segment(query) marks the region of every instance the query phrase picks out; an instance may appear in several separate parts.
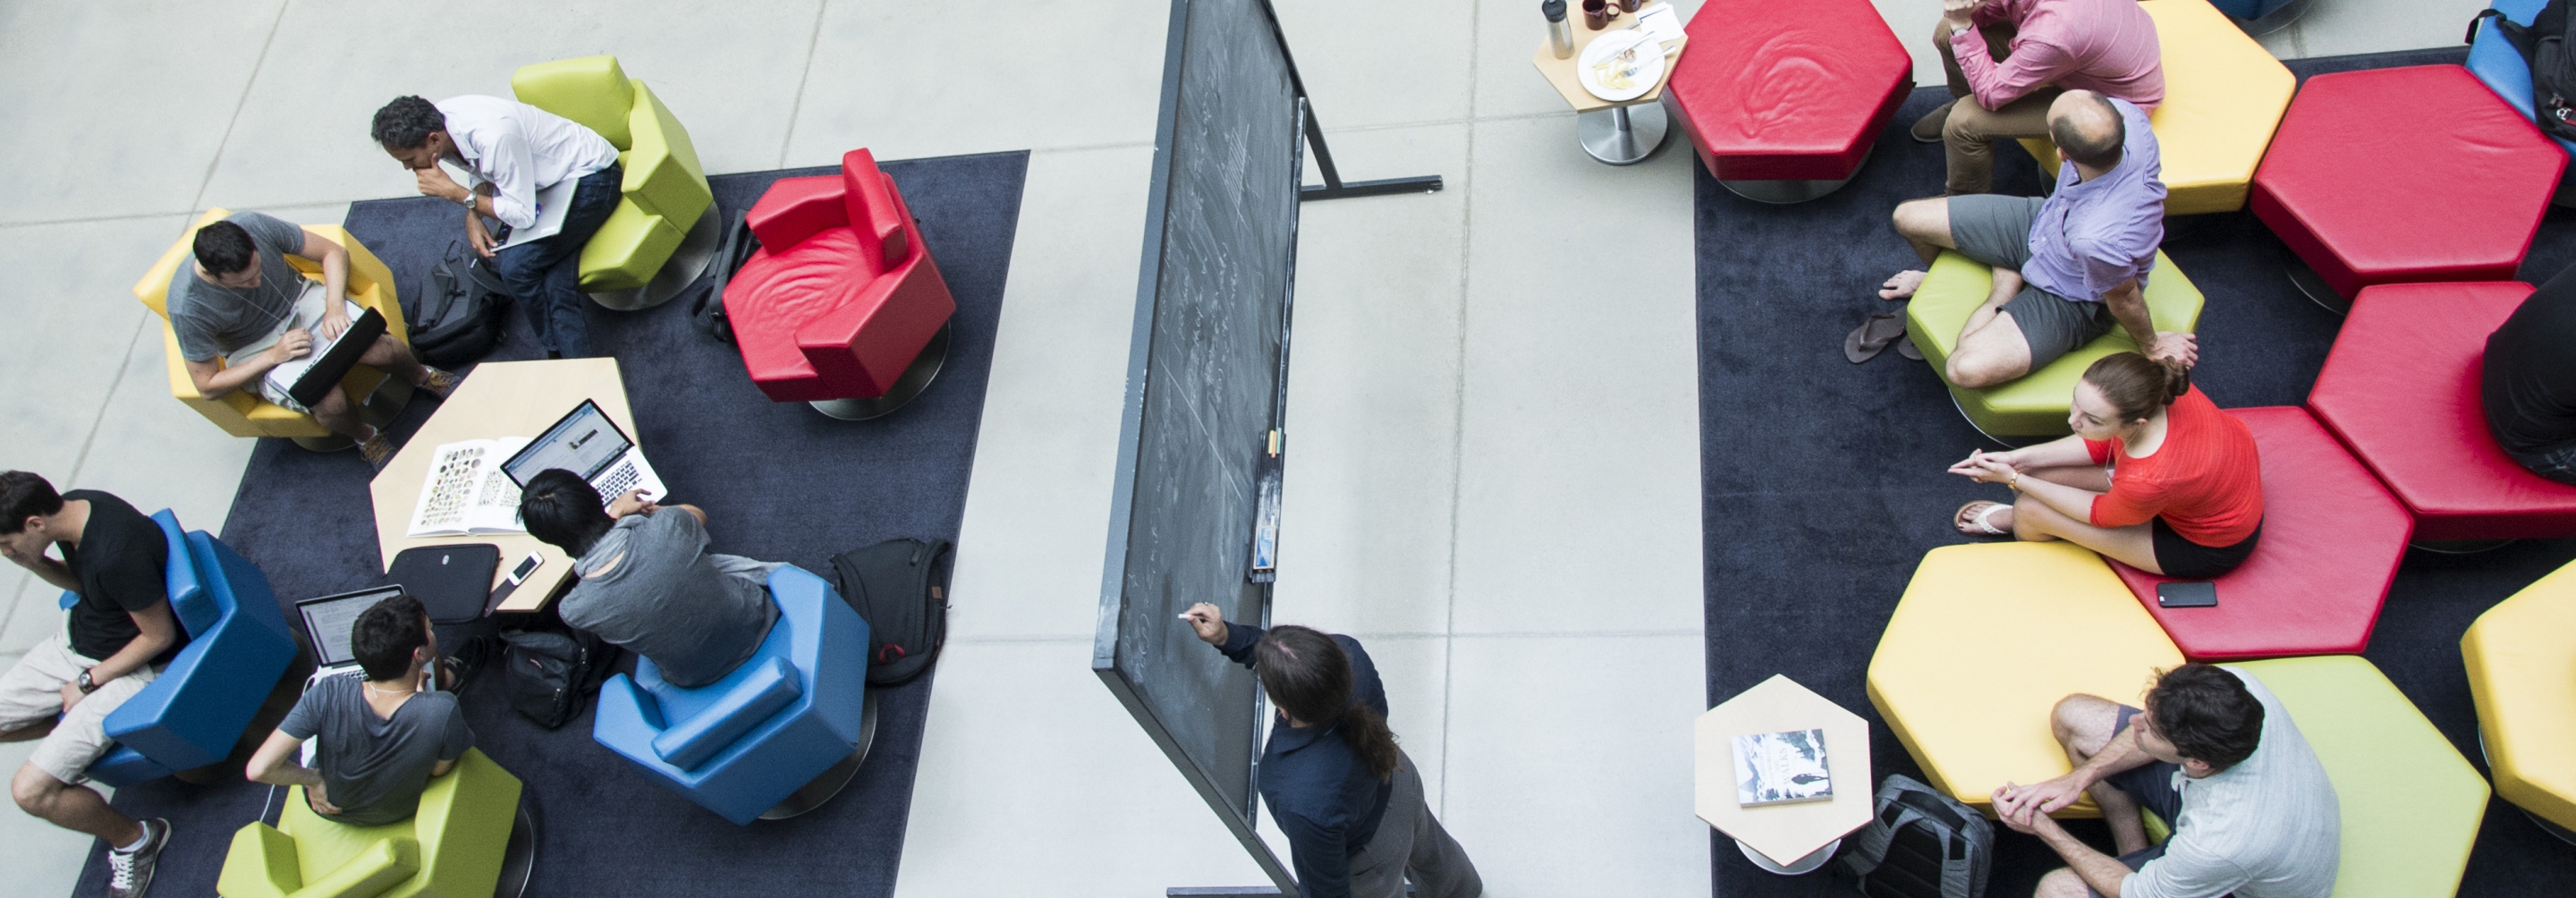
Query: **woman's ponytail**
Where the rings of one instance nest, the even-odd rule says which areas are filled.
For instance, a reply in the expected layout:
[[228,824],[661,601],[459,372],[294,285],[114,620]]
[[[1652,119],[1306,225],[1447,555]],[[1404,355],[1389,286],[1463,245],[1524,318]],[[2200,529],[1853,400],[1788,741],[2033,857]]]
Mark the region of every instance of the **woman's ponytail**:
[[1254,648],[1256,675],[1273,704],[1299,723],[1311,726],[1340,725],[1343,740],[1382,782],[1390,778],[1400,764],[1396,742],[1382,715],[1370,706],[1354,701],[1354,679],[1348,655],[1334,638],[1306,626],[1284,625],[1272,628]]
[[2176,401],[2190,389],[2190,370],[2180,363],[2169,359],[2153,359],[2132,350],[2103,357],[2087,369],[2082,379],[2099,390],[2122,422],[2144,419]]

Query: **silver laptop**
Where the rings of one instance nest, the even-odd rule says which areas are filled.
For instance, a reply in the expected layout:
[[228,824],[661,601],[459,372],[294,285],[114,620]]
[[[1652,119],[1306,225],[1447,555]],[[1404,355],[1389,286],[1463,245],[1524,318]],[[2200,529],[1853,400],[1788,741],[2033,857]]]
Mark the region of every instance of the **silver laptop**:
[[585,479],[599,494],[604,506],[630,490],[642,489],[652,500],[661,501],[667,494],[664,485],[632,440],[591,400],[586,400],[502,464],[504,470],[523,490],[537,473],[559,467]]
[[296,603],[296,608],[316,653],[317,669],[307,682],[307,689],[328,676],[364,675],[352,649],[354,623],[364,611],[382,601],[405,592],[398,584],[302,600]]

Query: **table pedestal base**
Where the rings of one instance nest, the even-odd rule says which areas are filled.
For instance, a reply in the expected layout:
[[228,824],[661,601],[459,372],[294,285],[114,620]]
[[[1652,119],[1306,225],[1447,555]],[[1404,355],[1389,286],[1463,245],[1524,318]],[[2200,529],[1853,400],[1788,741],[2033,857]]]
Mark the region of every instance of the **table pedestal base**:
[[1736,842],[1740,851],[1748,860],[1767,872],[1785,875],[1796,875],[1808,873],[1820,868],[1831,858],[1841,845],[1841,839],[1836,840],[1787,865],[1779,864],[1740,841]]
[[1577,120],[1578,139],[1585,150],[1596,160],[1613,165],[1629,165],[1644,161],[1658,149],[1669,135],[1667,114],[1658,102],[1579,113]]

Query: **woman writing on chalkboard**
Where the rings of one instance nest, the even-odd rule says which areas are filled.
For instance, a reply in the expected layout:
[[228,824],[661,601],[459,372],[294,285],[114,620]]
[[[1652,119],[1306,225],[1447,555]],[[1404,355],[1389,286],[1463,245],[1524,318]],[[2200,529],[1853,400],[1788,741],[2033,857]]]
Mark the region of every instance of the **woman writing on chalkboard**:
[[1304,898],[1401,898],[1408,873],[1423,898],[1474,898],[1482,894],[1481,879],[1460,846],[1440,826],[1425,802],[1418,770],[1397,745],[1386,723],[1387,701],[1373,662],[1357,640],[1291,624],[1265,629],[1224,621],[1215,605],[1200,602],[1181,616],[1201,638],[1235,661],[1253,669],[1278,716],[1261,758],[1258,788],[1291,844],[1293,863]]

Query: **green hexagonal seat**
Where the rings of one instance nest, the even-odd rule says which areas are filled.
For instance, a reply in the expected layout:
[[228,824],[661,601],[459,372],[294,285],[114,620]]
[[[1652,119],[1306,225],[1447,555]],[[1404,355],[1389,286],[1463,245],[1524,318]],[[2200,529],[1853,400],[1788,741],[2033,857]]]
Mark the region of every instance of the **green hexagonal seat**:
[[2231,663],[2261,680],[2286,707],[2335,785],[2341,813],[2342,837],[2335,898],[2424,898],[2455,895],[2480,826],[2489,793],[2487,783],[2455,748],[2375,666],[2356,656],[2318,656]]
[[[2059,436],[2070,432],[2066,422],[2074,385],[2093,362],[2111,353],[2138,348],[2125,329],[2115,326],[2109,333],[2018,380],[1985,389],[1949,388],[1959,408],[1982,432],[1999,437]],[[1942,252],[1907,307],[1908,334],[1937,375],[1946,380],[1946,361],[1955,348],[1961,330],[1972,313],[1987,300],[1993,282],[1989,268],[1955,252]],[[2195,332],[2204,299],[2188,277],[2159,249],[2144,296],[2156,329]]]

